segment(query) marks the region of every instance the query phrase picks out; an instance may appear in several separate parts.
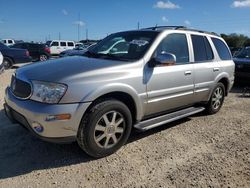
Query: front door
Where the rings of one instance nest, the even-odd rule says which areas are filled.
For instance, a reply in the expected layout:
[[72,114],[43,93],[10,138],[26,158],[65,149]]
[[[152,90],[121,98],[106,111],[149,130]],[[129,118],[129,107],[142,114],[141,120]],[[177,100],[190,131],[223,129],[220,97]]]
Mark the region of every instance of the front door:
[[194,87],[193,66],[190,62],[188,45],[187,38],[186,34],[178,33],[174,33],[168,35],[160,44],[157,48],[154,55],[155,56],[160,53],[165,52],[174,54],[176,57],[176,64],[169,66],[158,66],[150,67],[146,65],[145,70],[146,79],[147,87],[147,95],[148,99],[147,102],[145,116],[150,115],[176,109],[182,107],[189,105],[193,103]]

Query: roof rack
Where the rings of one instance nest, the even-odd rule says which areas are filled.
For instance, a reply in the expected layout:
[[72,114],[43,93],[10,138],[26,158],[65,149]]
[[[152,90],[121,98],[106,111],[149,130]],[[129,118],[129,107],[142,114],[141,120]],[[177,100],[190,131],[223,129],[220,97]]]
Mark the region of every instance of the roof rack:
[[182,28],[178,28],[178,30],[184,30],[189,31],[193,31],[201,33],[209,34],[218,36],[220,35],[214,32],[210,32],[196,29]]
[[144,28],[142,29],[152,30],[165,29],[163,28],[176,30],[183,28],[183,29],[187,27],[183,26],[157,26],[157,25],[154,27]]
[[159,30],[168,29],[179,30],[194,31],[196,32],[209,34],[219,36],[218,34],[214,32],[210,32],[196,29],[191,29],[184,26],[157,26],[157,25],[154,27],[145,28],[143,29],[150,30],[156,30],[154,31]]

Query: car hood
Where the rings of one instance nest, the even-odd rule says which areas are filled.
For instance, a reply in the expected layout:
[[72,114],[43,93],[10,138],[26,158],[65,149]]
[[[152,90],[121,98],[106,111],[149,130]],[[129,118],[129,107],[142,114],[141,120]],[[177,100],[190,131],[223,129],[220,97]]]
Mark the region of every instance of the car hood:
[[44,62],[39,62],[24,66],[16,70],[16,76],[23,79],[28,80],[35,80],[64,83],[68,83],[78,76],[81,75],[80,77],[84,77],[84,74],[91,75],[97,74],[96,72],[104,74],[108,74],[108,69],[113,68],[120,65],[128,64],[128,62],[123,61],[119,61],[100,59],[91,58],[85,57],[76,56],[72,57],[68,57],[59,59],[51,60]]

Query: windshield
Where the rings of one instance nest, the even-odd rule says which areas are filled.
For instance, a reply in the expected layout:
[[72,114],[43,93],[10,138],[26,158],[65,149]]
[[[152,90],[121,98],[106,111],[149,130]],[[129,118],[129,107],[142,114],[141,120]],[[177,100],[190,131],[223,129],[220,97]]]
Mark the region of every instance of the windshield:
[[146,52],[156,37],[158,33],[157,32],[149,31],[131,31],[129,32],[123,32],[110,35],[88,50],[85,55],[92,55],[92,57],[98,58],[102,58],[106,59],[107,58],[117,60],[122,60],[126,61],[133,60],[137,60],[143,57],[143,56]]
[[236,57],[239,58],[250,58],[250,47],[242,49]]
[[48,41],[44,44],[48,47],[49,47],[52,41]]

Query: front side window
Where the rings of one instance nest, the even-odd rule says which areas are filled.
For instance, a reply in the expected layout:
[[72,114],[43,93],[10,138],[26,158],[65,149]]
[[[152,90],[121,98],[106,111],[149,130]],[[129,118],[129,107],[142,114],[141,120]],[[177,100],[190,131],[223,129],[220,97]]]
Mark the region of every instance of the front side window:
[[247,48],[243,48],[236,57],[239,58],[250,58],[250,48],[249,47]]
[[94,46],[88,49],[88,50],[85,54],[85,55],[90,56],[97,58],[111,59],[118,60],[128,61],[130,60],[135,61],[133,60],[138,60],[143,57],[154,40],[158,34],[158,32],[152,31],[131,31],[129,32],[124,32],[113,34],[107,37]]
[[59,42],[52,42],[51,46],[59,46]]
[[14,42],[12,40],[8,40],[8,43],[11,44]]
[[224,42],[221,40],[216,38],[212,38],[212,40],[218,53],[221,60],[231,60],[232,58],[231,54]]
[[203,36],[199,35],[191,35],[193,47],[194,58],[195,62],[202,62],[212,60],[214,56],[210,45],[207,38]]
[[176,62],[177,64],[188,63],[189,61],[189,55],[187,39],[185,34],[173,33],[174,34],[170,34],[164,39],[163,40],[157,48],[156,53],[155,55],[157,56],[158,54],[165,53],[170,53],[175,55],[176,57]]

